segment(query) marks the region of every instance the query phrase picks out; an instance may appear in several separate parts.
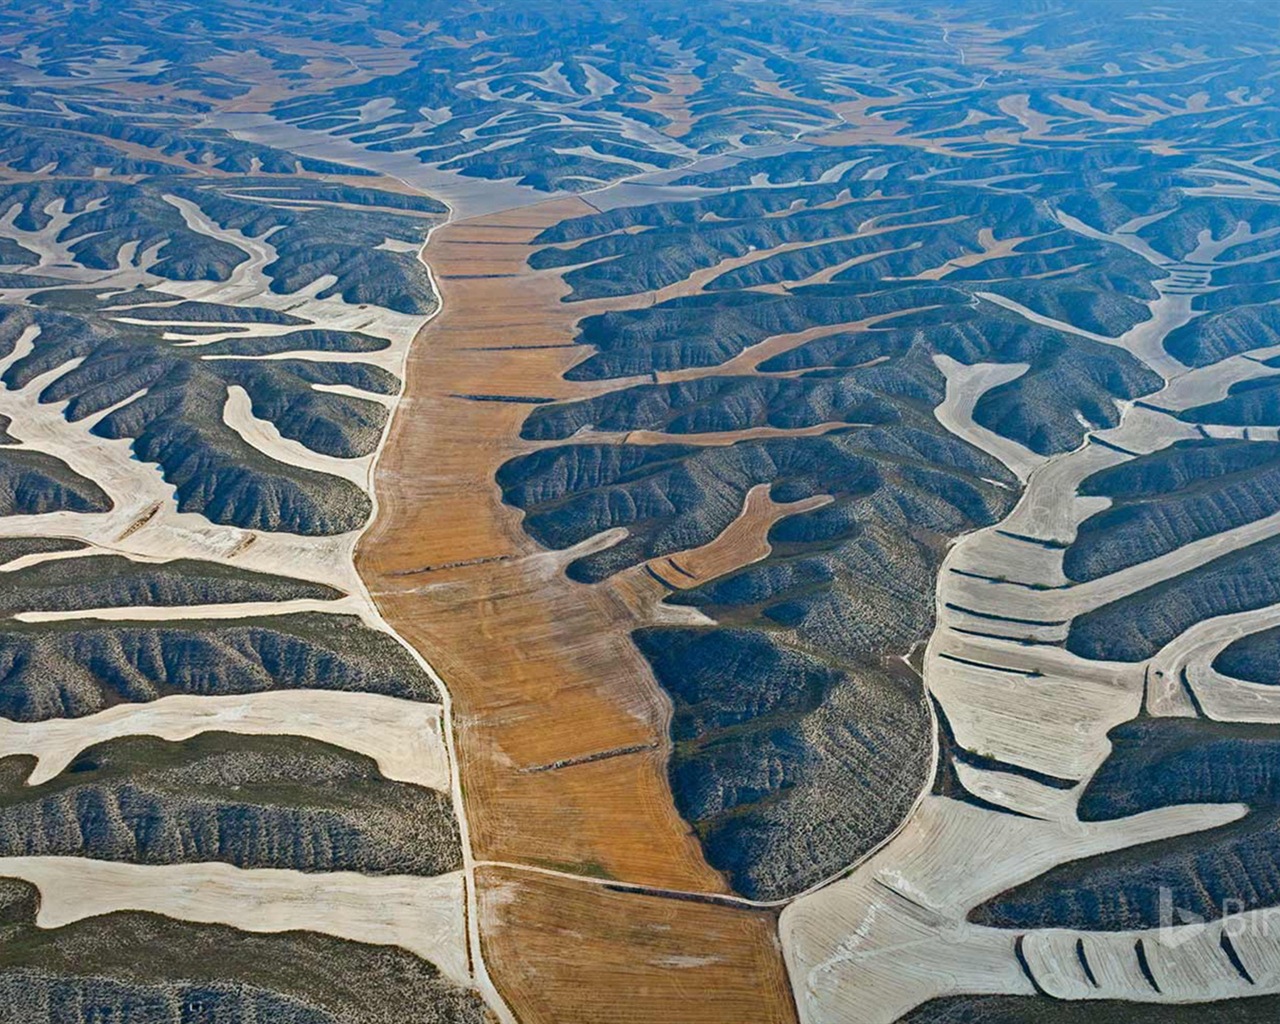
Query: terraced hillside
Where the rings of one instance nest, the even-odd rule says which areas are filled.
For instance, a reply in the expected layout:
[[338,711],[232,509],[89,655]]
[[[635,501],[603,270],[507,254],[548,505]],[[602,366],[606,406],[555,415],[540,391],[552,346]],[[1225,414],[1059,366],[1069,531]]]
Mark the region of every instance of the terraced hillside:
[[1280,991],[1277,729],[1280,191],[1279,32],[1265,3],[982,1],[960,5],[485,1],[279,5],[63,1],[0,7],[0,1019],[47,1024],[505,1022],[924,1022],[1270,1020]]

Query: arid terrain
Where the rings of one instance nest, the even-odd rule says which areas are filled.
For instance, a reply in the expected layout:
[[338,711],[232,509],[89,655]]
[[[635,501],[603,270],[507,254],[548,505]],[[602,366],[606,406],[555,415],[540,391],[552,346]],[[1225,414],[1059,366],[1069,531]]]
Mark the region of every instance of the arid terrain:
[[1264,2],[996,0],[959,4],[508,2],[288,6],[61,2],[0,5],[0,1021],[27,1024],[964,1024],[1273,1021],[1280,1001],[1280,222],[1280,24]]

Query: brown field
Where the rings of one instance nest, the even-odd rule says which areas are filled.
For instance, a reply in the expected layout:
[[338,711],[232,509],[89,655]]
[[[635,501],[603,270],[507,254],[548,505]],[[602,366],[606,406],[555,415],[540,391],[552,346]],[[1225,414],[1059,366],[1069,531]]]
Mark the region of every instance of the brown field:
[[637,1024],[660,1021],[682,1024],[791,1024],[795,1019],[791,994],[776,939],[776,920],[772,913],[612,891],[600,886],[503,868],[479,868],[480,914],[487,963],[503,965],[497,984],[526,1024]]
[[[518,436],[529,402],[475,400],[475,395],[567,398],[588,395],[602,385],[566,383],[561,376],[585,351],[570,344],[576,319],[606,304],[559,302],[566,289],[556,273],[527,270],[528,241],[543,227],[591,208],[572,198],[441,227],[426,252],[445,305],[410,351],[405,394],[378,470],[379,514],[358,551],[358,566],[385,618],[425,655],[450,688],[464,796],[475,857],[677,890],[725,893],[726,881],[706,864],[692,831],[676,813],[666,779],[668,703],[629,637],[631,629],[650,620],[664,589],[635,571],[591,587],[569,581],[561,571],[573,553],[543,551],[521,530],[519,511],[503,504],[493,476],[505,460],[530,448]],[[489,967],[523,1019],[569,1021],[705,1021],[790,1020],[792,1010],[770,918],[700,903],[602,891],[585,883],[582,899],[550,901],[559,884],[521,876],[530,893],[500,915],[502,928],[484,939],[493,948]],[[680,923],[662,936],[669,957],[718,957],[687,974],[644,954],[640,931],[648,920]],[[685,978],[693,989],[720,993],[693,1017],[684,1013]],[[584,977],[600,982],[584,992]]]
[[[589,428],[576,432],[572,439],[577,443],[588,443],[644,445],[675,444],[708,447],[728,446],[742,440],[781,437],[814,436],[849,427],[849,423],[841,421],[827,421],[809,426],[795,428],[763,426],[719,432],[709,431],[695,434],[671,433],[643,430],[613,432],[599,431]],[[532,451],[547,446],[542,443],[528,442],[525,450]]]
[[669,91],[663,92],[652,89],[645,89],[651,97],[646,103],[635,105],[643,109],[661,114],[671,119],[671,123],[660,130],[672,138],[684,137],[691,129],[693,124],[693,117],[688,100],[701,89],[702,83],[696,76],[689,74],[675,74],[666,77],[665,84]]
[[717,538],[702,546],[653,560],[647,566],[673,589],[688,589],[766,557],[771,550],[767,533],[779,519],[828,504],[832,499],[827,495],[817,495],[791,503],[778,503],[769,496],[769,485],[761,483],[748,491],[742,512]]
[[919,147],[929,152],[953,156],[964,156],[966,151],[953,147],[958,143],[981,142],[982,136],[978,133],[968,136],[951,138],[945,141],[929,137],[917,137],[905,131],[906,123],[890,120],[882,116],[883,111],[901,102],[902,98],[891,98],[887,100],[861,98],[853,101],[831,105],[832,112],[847,126],[828,132],[819,132],[806,136],[806,140],[816,145],[842,147],[873,145],[898,145]]
[[981,228],[978,234],[978,241],[982,251],[955,258],[940,266],[916,275],[919,280],[939,280],[959,269],[969,268],[991,260],[1001,259],[1012,255],[1017,246],[1029,240],[1031,236],[1014,236],[1004,239],[996,239],[991,228]]
[[[821,325],[793,333],[773,335],[755,345],[745,348],[739,354],[716,367],[697,367],[659,372],[656,376],[660,382],[665,383],[716,374],[760,373],[758,366],[770,359],[815,340],[835,334],[864,330],[882,321],[907,311],[880,314],[860,320]],[[774,372],[767,375],[778,377],[795,377],[808,372],[807,367],[794,370]],[[917,307],[909,312],[920,311],[931,307]]]
[[[477,858],[543,864],[675,888],[724,891],[725,882],[704,863],[696,841],[674,810],[665,779],[667,705],[630,638],[629,598],[615,585],[584,586],[567,580],[560,571],[566,556],[544,552],[523,533],[518,511],[502,504],[493,476],[504,461],[528,447],[517,436],[530,404],[459,397],[481,395],[568,397],[591,390],[559,379],[582,350],[536,347],[567,344],[587,304],[562,305],[559,277],[525,271],[526,242],[543,226],[590,209],[575,199],[443,227],[434,237],[428,254],[445,306],[412,350],[406,396],[378,471],[380,514],[361,549],[359,566],[387,618],[427,656],[452,689],[468,810]],[[620,750],[635,751],[564,768],[544,767]]]

